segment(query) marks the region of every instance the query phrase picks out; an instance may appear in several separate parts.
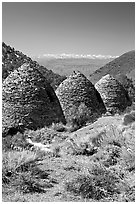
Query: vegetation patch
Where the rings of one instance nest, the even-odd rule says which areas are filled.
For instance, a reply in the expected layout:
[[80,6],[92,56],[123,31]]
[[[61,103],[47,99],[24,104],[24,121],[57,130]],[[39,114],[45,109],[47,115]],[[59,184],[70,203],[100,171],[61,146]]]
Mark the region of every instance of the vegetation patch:
[[[49,188],[53,187],[52,182],[48,177],[50,175],[45,171],[41,171],[38,167],[38,162],[42,160],[42,155],[40,154],[28,151],[24,151],[20,152],[13,151],[11,152],[5,152],[3,155],[2,175],[3,187],[6,188],[7,186],[15,190],[25,193],[32,193],[39,192],[37,193],[45,192],[45,188]],[[44,182],[42,184],[41,179],[43,180],[44,178]]]
[[124,115],[123,121],[123,125],[127,125],[132,123],[135,122],[135,112],[133,111],[128,114]]
[[105,197],[109,197],[115,194],[120,192],[120,189],[118,189],[117,184],[119,181],[117,176],[113,174],[105,168],[97,166],[96,167],[94,166],[89,175],[80,175],[75,179],[67,183],[66,184],[66,190],[71,192],[77,195],[81,195],[84,198],[91,198],[98,201]]

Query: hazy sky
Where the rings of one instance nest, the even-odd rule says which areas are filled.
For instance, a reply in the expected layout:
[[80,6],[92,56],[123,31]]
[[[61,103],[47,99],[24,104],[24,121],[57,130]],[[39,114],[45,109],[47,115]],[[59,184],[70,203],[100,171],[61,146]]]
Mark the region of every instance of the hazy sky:
[[49,2],[4,2],[2,5],[2,40],[9,45],[29,56],[49,53],[56,54],[65,53],[84,54],[120,55],[128,51],[135,49],[135,4],[132,2],[122,2],[124,3],[116,2],[101,3],[93,2],[84,3],[82,2]]

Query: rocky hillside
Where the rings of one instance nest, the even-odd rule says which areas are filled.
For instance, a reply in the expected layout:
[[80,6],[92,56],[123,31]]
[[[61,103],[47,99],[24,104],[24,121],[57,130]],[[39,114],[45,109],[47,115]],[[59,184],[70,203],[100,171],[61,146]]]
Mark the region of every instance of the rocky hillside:
[[43,66],[41,66],[35,61],[34,61],[29,57],[25,55],[21,52],[14,49],[7,45],[3,42],[2,45],[2,76],[3,80],[14,70],[18,68],[22,65],[27,62],[29,62],[32,66],[37,68],[47,80],[55,90],[61,82],[65,79],[65,76],[61,76],[58,74],[56,74],[50,70],[49,70]]
[[92,74],[90,76],[90,80],[92,83],[96,83],[99,80],[104,76],[108,74],[109,74],[117,78],[117,74],[118,75],[120,74],[125,75],[133,80],[134,83],[135,77],[135,50],[128,52],[124,54],[119,57],[108,63],[104,66],[97,70]]

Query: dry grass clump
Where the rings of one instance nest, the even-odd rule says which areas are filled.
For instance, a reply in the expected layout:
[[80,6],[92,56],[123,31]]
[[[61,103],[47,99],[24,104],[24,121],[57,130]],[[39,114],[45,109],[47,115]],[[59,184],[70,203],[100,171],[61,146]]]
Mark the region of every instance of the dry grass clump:
[[52,123],[52,126],[50,128],[58,132],[65,132],[66,130],[66,126],[64,124],[60,122],[61,123]]
[[[20,152],[14,151],[3,151],[3,192],[7,200],[6,190],[11,195],[9,191],[22,193],[22,200],[27,198],[31,193],[31,202],[34,201],[38,194],[42,202],[47,201],[71,201],[106,202],[110,201],[125,202],[135,202],[135,121],[129,125],[125,126],[122,123],[123,116],[119,116],[118,122],[111,117],[113,125],[108,124],[108,121],[97,121],[94,127],[84,128],[80,131],[69,135],[68,131],[64,132],[59,132],[55,130],[56,126],[49,128],[46,127],[36,131],[26,131],[24,137],[31,136],[32,141],[45,144],[49,142],[54,154],[45,154],[40,151],[35,151],[24,150]],[[62,125],[58,124],[59,128],[60,129]],[[16,201],[13,197],[12,201]]]
[[45,192],[45,190],[44,189],[47,184],[45,181],[45,184],[41,184],[40,181],[41,178],[47,178],[48,174],[47,173],[40,170],[37,165],[38,163],[38,161],[42,160],[42,155],[35,152],[27,151],[23,150],[25,151],[19,152],[15,151],[7,152],[3,153],[2,170],[2,176],[3,188],[13,188],[13,190],[18,190],[24,193],[36,192],[40,193],[41,192]]
[[117,175],[113,173],[103,166],[99,165],[94,165],[90,171],[90,173],[86,175],[87,174],[81,174],[77,176],[78,177],[72,180],[73,181],[66,182],[66,187],[65,185],[66,190],[76,195],[80,195],[82,197],[86,199],[90,199],[91,198],[95,201],[99,201],[102,199],[107,197],[107,198],[111,197],[120,192],[120,190],[118,187],[119,179]]
[[[117,152],[119,152],[118,148],[121,148],[124,143],[125,140],[121,133],[120,133],[116,127],[111,126],[109,127],[103,128],[102,130],[98,131],[98,130],[91,132],[91,133],[84,136],[77,136],[77,134],[74,134],[73,137],[68,138],[67,146],[68,152],[69,154],[69,152],[74,155],[85,155],[89,156],[95,154],[99,155],[100,150],[101,152],[106,149],[107,153],[106,151],[107,156],[109,151],[113,153],[112,154],[116,155],[120,154]],[[112,150],[109,150],[109,146],[110,148]],[[113,151],[112,149],[113,146]]]
[[104,166],[109,167],[117,164],[118,161],[121,155],[121,151],[120,147],[119,147],[112,145],[108,145],[107,147],[101,148],[98,150],[97,154],[95,154],[93,158],[94,162],[96,162],[101,161],[99,162],[103,163]]
[[29,146],[26,141],[26,136],[22,133],[18,132],[14,135],[7,135],[6,137],[2,137],[2,148],[4,151],[8,151],[14,149],[22,150],[29,149]]
[[77,139],[69,138],[68,143],[67,141],[65,145],[66,147],[65,151],[67,154],[76,155],[84,155],[89,156],[94,154],[97,150],[97,149],[92,143],[92,142],[87,139],[86,141],[86,139],[82,141],[77,141]]
[[133,151],[129,153],[128,150],[129,144],[127,143],[125,137],[125,143],[122,133],[121,136],[117,131],[117,135],[107,135],[107,139],[105,138],[100,145],[95,153],[89,157],[89,162],[83,163],[83,169],[85,165],[86,171],[81,170],[79,174],[74,178],[67,181],[65,186],[66,190],[70,192],[76,196],[80,196],[88,201],[122,201],[126,202],[130,201],[130,202],[135,200],[135,180],[134,176],[135,170],[135,152]]
[[41,142],[43,144],[52,143],[52,140],[55,140],[55,138],[60,138],[62,137],[62,133],[58,132],[52,128],[49,128],[46,127],[39,129],[35,131],[33,130],[29,130],[25,132],[25,136],[28,137],[28,136],[31,137],[32,141],[35,142]]
[[61,123],[52,123],[51,127],[50,125],[50,129],[51,129],[58,132],[63,132],[61,133],[65,132],[69,132],[70,133],[75,131],[79,129],[80,127],[75,123],[73,123],[72,121],[70,122],[65,125],[64,124],[60,122]]
[[106,133],[103,138],[96,154],[94,155],[93,156],[93,160],[102,162],[106,167],[109,167],[117,164],[121,164],[124,168],[129,168],[133,167],[134,170],[135,154],[135,139],[134,141],[135,134],[134,129],[131,128],[133,127],[130,127],[123,132],[120,132],[116,126],[108,126],[110,127],[106,127]]
[[[134,176],[135,172],[135,159],[134,130],[131,126],[123,132],[120,132],[116,126],[112,125],[110,126],[106,126],[106,130],[103,134],[99,134],[92,138],[88,137],[85,141],[88,145],[92,145],[98,149],[91,154],[85,156],[89,156],[89,161],[86,165],[86,172],[82,171],[78,174],[76,178],[71,179],[67,181],[65,186],[66,190],[70,192],[76,196],[80,196],[88,201],[131,201],[135,201],[135,180]],[[76,151],[77,155],[80,154],[84,156],[84,151],[80,152]]]

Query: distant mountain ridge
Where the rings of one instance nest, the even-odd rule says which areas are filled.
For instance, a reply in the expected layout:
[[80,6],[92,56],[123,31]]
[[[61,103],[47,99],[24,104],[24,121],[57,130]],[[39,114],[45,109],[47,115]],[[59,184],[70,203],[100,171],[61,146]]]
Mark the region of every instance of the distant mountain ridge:
[[89,78],[89,75],[102,66],[111,61],[114,59],[113,57],[109,55],[107,56],[99,55],[95,57],[95,55],[79,55],[67,54],[57,55],[45,54],[47,55],[43,55],[36,57],[32,57],[34,61],[35,60],[41,65],[46,67],[56,73],[60,75],[64,75],[68,76],[71,75],[74,70],[76,71],[80,71],[82,73],[88,78]]
[[109,74],[117,78],[117,76],[121,74],[124,75],[125,75],[133,80],[134,83],[135,79],[135,51],[133,50],[128,52],[127,52],[122,55],[119,57],[110,62],[98,69],[93,73],[90,76],[90,81],[95,84],[98,81],[104,76],[108,74]]
[[2,76],[3,80],[13,71],[18,68],[25,63],[30,63],[32,66],[37,68],[47,80],[55,90],[61,82],[67,77],[64,76],[60,76],[60,75],[53,72],[54,71],[49,70],[43,66],[39,65],[36,61],[32,60],[32,59],[21,52],[14,49],[7,45],[3,42],[2,43]]
[[47,54],[39,55],[38,58],[45,58],[43,57],[48,58],[54,58],[58,59],[67,58],[77,58],[75,59],[80,58],[95,59],[113,59],[118,57],[119,56],[104,55],[97,55],[93,54],[95,55],[87,54],[69,54],[63,53],[61,54]]

